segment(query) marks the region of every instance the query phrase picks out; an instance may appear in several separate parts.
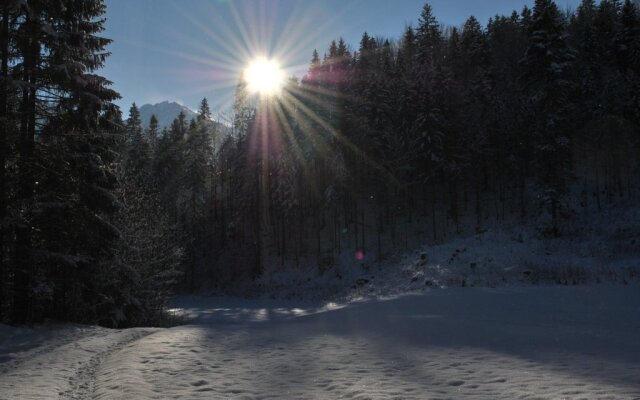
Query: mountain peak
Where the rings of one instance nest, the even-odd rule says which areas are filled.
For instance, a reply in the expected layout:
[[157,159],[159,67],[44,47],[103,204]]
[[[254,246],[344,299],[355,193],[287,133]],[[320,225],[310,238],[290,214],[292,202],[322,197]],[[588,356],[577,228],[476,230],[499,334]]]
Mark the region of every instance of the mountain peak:
[[140,107],[140,113],[142,122],[144,127],[148,127],[151,116],[155,115],[158,120],[159,127],[162,128],[170,126],[174,119],[182,112],[185,114],[187,122],[188,121],[196,117],[197,113],[187,107],[176,102],[170,102],[165,100],[159,103],[153,104],[146,104]]

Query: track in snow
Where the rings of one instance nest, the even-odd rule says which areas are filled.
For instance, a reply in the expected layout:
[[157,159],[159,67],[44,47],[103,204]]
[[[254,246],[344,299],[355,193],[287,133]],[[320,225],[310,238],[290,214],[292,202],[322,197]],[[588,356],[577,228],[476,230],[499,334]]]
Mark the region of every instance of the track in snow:
[[115,352],[138,339],[156,331],[151,329],[111,330],[93,327],[68,326],[48,332],[43,328],[25,333],[23,338],[13,338],[12,342],[26,344],[30,340],[42,341],[39,345],[22,351],[21,347],[0,345],[0,354],[6,361],[0,365],[0,400],[27,399],[89,399],[93,397],[97,372],[102,362]]
[[[16,364],[16,370],[0,374],[0,398],[40,399],[45,398],[104,399],[409,399],[640,399],[640,289],[636,286],[568,287],[435,290],[425,294],[385,300],[373,300],[341,307],[316,308],[308,304],[224,299],[183,299],[177,303],[193,320],[193,324],[169,329],[108,331],[101,329]],[[44,361],[56,369],[39,368]]]
[[97,399],[137,398],[238,399],[501,399],[638,399],[640,394],[640,291],[638,287],[572,287],[437,290],[426,294],[319,309],[303,304],[217,299],[185,299],[182,304],[186,313],[195,318],[193,325],[164,330],[134,343],[129,351],[116,353],[105,363],[98,378]]
[[117,339],[112,341],[106,348],[102,348],[90,358],[78,366],[74,375],[69,380],[69,389],[61,394],[61,398],[77,400],[90,399],[94,397],[96,378],[97,373],[102,363],[114,353],[120,350],[143,337],[146,336],[152,332],[141,330],[130,330],[117,333]]

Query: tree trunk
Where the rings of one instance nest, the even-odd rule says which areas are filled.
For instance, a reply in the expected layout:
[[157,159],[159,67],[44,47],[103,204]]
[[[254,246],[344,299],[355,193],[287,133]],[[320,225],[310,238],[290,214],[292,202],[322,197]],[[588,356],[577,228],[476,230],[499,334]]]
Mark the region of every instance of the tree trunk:
[[263,194],[261,178],[261,162],[256,170],[257,201],[255,223],[255,229],[254,233],[255,241],[255,249],[256,255],[254,268],[252,272],[252,278],[257,278],[261,275],[263,266],[262,261],[264,248],[263,250],[262,236],[263,202],[262,196]]
[[36,71],[40,49],[37,28],[37,11],[33,6],[27,13],[25,22],[28,38],[24,50],[24,64],[23,81],[28,84],[23,87],[22,94],[20,137],[20,155],[18,163],[19,174],[18,195],[20,202],[22,218],[16,230],[16,252],[18,260],[15,276],[15,289],[13,321],[21,324],[28,320],[30,312],[30,293],[31,278],[33,274],[33,264],[31,259],[32,241],[32,232],[29,212],[34,194],[34,177],[33,164],[36,112],[36,90],[37,84]]
[[194,235],[198,231],[195,229],[196,223],[196,197],[195,188],[196,187],[192,188],[191,207],[191,224],[192,238],[195,242],[193,246],[193,252],[192,256],[190,270],[191,268],[189,288],[191,293],[195,291],[195,279],[197,260],[199,255],[197,251],[197,248],[199,244],[197,238],[198,235]]
[[452,178],[449,182],[449,191],[450,211],[450,215],[455,228],[456,233],[460,233],[459,220],[458,200],[457,187],[457,178]]
[[436,194],[435,185],[434,183],[434,188],[432,188],[432,219],[432,230],[434,243],[437,243],[438,239],[437,238],[437,231],[436,210],[436,199],[437,201]]
[[481,192],[480,183],[478,180],[475,184],[475,202],[476,224],[476,232],[479,233],[482,231],[482,226],[483,218],[482,213],[481,196]]
[[353,215],[352,219],[354,222],[354,236],[355,242],[354,246],[356,251],[358,251],[359,243],[359,230],[358,209],[357,198],[355,201],[355,205],[353,208]]
[[379,211],[378,214],[377,240],[378,260],[379,262],[382,261],[382,237],[384,222],[384,215],[382,211]]
[[365,243],[366,235],[366,224],[365,220],[366,218],[365,213],[366,201],[363,201],[363,205],[362,205],[361,210],[362,226],[361,233],[362,243],[361,250],[365,255],[366,253],[366,241]]
[[287,254],[286,243],[286,229],[285,216],[282,216],[280,224],[281,228],[281,237],[280,241],[281,246],[280,250],[281,256],[281,267],[284,267],[285,263],[285,258]]
[[3,321],[3,305],[5,300],[6,274],[5,257],[4,253],[5,245],[5,227],[4,220],[6,216],[6,178],[5,173],[7,140],[6,136],[9,129],[8,114],[8,101],[7,97],[8,91],[8,82],[9,76],[8,72],[9,50],[9,3],[4,1],[2,11],[2,25],[0,28],[0,48],[1,56],[0,79],[0,181],[0,321]]

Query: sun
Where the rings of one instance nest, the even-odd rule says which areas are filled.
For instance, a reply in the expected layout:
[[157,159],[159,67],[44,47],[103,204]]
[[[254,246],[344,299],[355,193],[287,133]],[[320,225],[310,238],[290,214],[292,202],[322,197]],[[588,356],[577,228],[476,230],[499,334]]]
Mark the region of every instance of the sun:
[[284,83],[284,79],[285,75],[279,64],[276,60],[272,60],[265,58],[256,58],[248,65],[244,72],[244,78],[250,91],[261,95],[270,96],[279,93]]

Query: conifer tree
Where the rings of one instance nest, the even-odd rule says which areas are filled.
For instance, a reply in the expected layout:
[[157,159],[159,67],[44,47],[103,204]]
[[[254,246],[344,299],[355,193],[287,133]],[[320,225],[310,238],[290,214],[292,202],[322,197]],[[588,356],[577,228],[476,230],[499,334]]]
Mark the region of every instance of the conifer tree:
[[416,46],[417,56],[421,63],[427,64],[433,69],[440,59],[440,49],[442,42],[442,34],[439,23],[434,14],[431,5],[427,3],[423,7],[416,30]]
[[197,122],[211,121],[211,113],[208,102],[206,98],[203,98],[200,105],[197,118]]
[[11,210],[10,199],[10,188],[9,175],[7,171],[7,166],[12,154],[11,143],[15,141],[15,134],[17,126],[16,116],[11,111],[12,97],[13,91],[12,76],[10,68],[15,59],[16,32],[13,28],[18,7],[18,0],[3,2],[0,11],[2,19],[0,23],[0,321],[4,319],[5,309],[4,305],[9,296],[9,262],[6,250],[10,236],[9,231]]
[[[19,32],[21,40],[15,42],[15,62],[9,65],[20,78],[14,104],[20,109],[20,117],[17,121],[19,135],[17,164],[19,180],[15,199],[20,205],[20,223],[16,225],[14,252],[21,255],[16,261],[13,285],[13,320],[19,322],[36,319],[54,312],[48,306],[56,273],[49,272],[62,262],[72,268],[80,268],[100,253],[101,249],[88,242],[87,236],[79,238],[74,247],[66,246],[52,252],[51,224],[70,209],[77,213],[74,220],[89,232],[109,232],[103,218],[113,211],[109,193],[112,188],[108,171],[101,162],[109,159],[109,153],[114,144],[97,129],[99,118],[106,104],[119,96],[107,87],[111,83],[93,72],[103,66],[108,53],[104,50],[110,41],[97,35],[103,30],[104,20],[100,19],[105,10],[104,2],[96,0],[80,3],[69,0],[61,3],[34,1],[23,1],[13,10],[16,24],[8,27],[9,34]],[[54,150],[69,155],[67,177],[74,178],[78,186],[67,185],[59,189],[76,202],[60,203],[45,214],[43,210],[53,203],[41,199],[51,198],[52,194],[35,183],[46,181],[51,169],[41,169],[62,154],[53,154]],[[107,247],[114,238],[110,233],[104,236],[103,246]],[[87,284],[87,275],[81,275],[73,282]],[[80,305],[88,299],[80,297],[73,298]],[[100,234],[91,240],[100,241]],[[70,225],[58,229],[73,229]]]
[[125,161],[127,168],[139,174],[146,174],[150,163],[150,152],[148,140],[143,133],[143,129],[139,110],[134,102],[130,109],[128,118],[125,129],[125,138],[124,142],[126,157]]
[[245,136],[248,132],[255,112],[251,104],[247,90],[246,83],[240,83],[236,88],[232,113],[233,111],[233,135],[237,138]]
[[400,45],[398,53],[398,65],[402,72],[407,73],[411,70],[415,56],[415,34],[414,29],[410,26],[406,26]]
[[207,244],[205,240],[207,236],[207,228],[204,224],[208,216],[206,212],[207,198],[209,191],[208,185],[213,153],[210,132],[210,112],[207,101],[203,98],[196,121],[191,121],[183,151],[184,178],[181,184],[181,189],[184,193],[184,211],[187,223],[186,230],[190,232],[188,245],[190,266],[189,277],[189,286],[192,290],[195,288],[197,267],[207,249]]
[[158,144],[159,126],[158,118],[154,115],[152,115],[149,122],[149,126],[147,130],[147,137],[151,148],[154,153],[157,148]]
[[567,191],[570,162],[570,139],[568,129],[568,123],[571,111],[568,101],[572,90],[570,71],[574,57],[573,51],[569,47],[566,40],[566,31],[562,16],[557,7],[551,0],[536,0],[530,30],[529,47],[522,62],[524,69],[523,79],[528,103],[534,119],[531,132],[535,145],[537,174],[542,191],[542,199],[548,207],[551,216],[552,234],[559,235],[559,220],[562,209],[562,200]]

